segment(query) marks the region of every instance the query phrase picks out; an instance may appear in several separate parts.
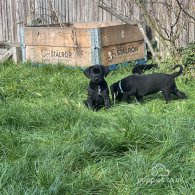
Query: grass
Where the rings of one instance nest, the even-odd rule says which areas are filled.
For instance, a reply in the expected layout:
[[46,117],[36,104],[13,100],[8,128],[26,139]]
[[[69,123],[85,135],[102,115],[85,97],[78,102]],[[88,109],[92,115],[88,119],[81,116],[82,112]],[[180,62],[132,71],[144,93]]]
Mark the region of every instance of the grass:
[[[90,194],[142,194],[146,195],[183,194],[195,194],[195,122],[195,80],[184,75],[176,79],[178,87],[187,94],[188,100],[174,100],[166,105],[161,93],[146,97],[143,103],[139,104],[135,100],[130,104],[123,103],[117,104],[107,111],[103,109],[97,113],[85,108],[82,102],[86,97],[86,89],[89,81],[83,74],[81,70],[75,69],[73,70],[49,66],[40,68],[25,64],[14,65],[11,61],[0,65],[0,156],[0,194],[31,194],[60,194],[81,194],[85,195]],[[126,67],[110,73],[106,80],[109,85],[127,75],[131,73],[131,67]],[[171,72],[165,69],[158,71]]]

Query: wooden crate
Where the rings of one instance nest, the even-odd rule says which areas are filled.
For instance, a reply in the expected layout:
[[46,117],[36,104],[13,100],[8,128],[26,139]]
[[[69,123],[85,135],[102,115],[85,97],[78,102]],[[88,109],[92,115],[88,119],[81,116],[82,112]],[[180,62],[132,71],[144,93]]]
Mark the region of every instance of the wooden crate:
[[70,25],[66,25],[64,28],[56,27],[23,27],[20,31],[20,36],[22,51],[23,61],[30,61],[34,63],[56,64],[58,63],[71,66],[87,67],[96,64],[102,64],[107,66],[144,58],[145,56],[145,45],[143,37],[137,25],[119,24],[121,23],[112,22],[114,23],[75,23]]

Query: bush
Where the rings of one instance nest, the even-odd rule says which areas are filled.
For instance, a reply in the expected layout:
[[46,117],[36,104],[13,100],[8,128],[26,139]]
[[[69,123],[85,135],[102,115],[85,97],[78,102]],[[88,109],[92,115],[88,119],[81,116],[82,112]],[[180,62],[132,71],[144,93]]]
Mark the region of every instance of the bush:
[[183,49],[181,49],[182,64],[183,63],[185,65],[195,65],[195,44],[193,43],[191,44],[189,44],[187,48]]

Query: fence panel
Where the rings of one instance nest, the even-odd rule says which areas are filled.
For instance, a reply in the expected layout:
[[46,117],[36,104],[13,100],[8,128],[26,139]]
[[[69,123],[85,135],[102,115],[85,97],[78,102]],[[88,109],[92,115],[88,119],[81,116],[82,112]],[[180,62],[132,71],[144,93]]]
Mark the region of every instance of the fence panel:
[[[0,42],[8,42],[13,43],[18,42],[17,28],[18,24],[27,24],[27,18],[38,18],[42,19],[41,24],[62,23],[82,22],[107,21],[117,21],[117,18],[111,15],[97,6],[97,0],[4,0],[0,2]],[[142,20],[143,16],[139,8],[134,4],[130,1],[126,0],[105,0],[105,3],[109,5],[113,8],[119,13],[131,19],[135,18]],[[185,22],[185,16],[183,16],[183,21],[185,24],[182,32],[179,38],[178,43],[179,46],[184,46],[190,42],[195,42],[195,22]],[[188,9],[194,10],[193,18],[195,15],[195,0],[184,0],[183,2]],[[51,18],[55,15],[51,10],[51,5],[53,5],[53,11],[54,9],[58,18]],[[161,6],[158,11],[163,13],[163,7]],[[161,15],[159,12],[159,18]],[[169,17],[166,18],[169,20]]]

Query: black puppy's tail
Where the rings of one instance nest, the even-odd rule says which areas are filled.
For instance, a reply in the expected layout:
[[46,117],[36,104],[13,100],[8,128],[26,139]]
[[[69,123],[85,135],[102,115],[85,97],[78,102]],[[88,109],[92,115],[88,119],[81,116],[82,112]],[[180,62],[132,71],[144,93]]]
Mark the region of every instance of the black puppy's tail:
[[183,71],[183,67],[180,65],[175,65],[173,69],[174,70],[179,67],[181,69],[179,71],[172,74],[172,75],[174,78],[179,76]]

